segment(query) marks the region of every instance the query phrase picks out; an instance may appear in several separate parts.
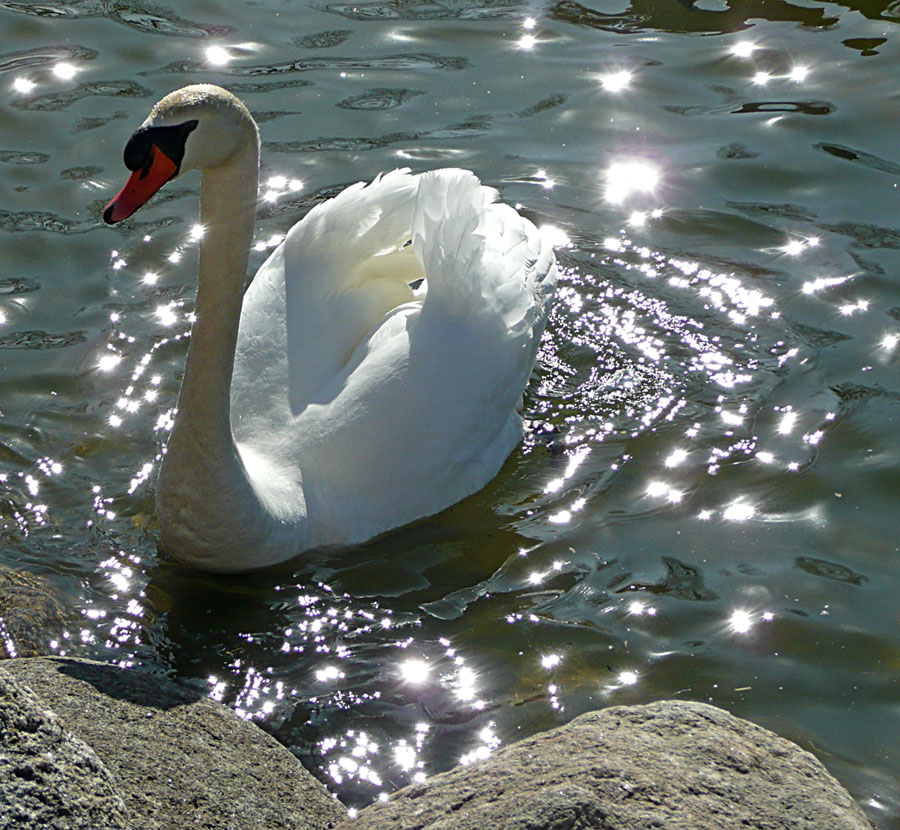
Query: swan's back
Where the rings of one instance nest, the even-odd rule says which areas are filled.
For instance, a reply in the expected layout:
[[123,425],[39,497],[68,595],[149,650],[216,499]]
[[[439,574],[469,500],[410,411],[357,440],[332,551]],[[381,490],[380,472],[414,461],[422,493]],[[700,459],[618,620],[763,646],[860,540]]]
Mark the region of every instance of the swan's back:
[[[355,542],[445,508],[481,488],[493,477],[521,437],[520,400],[534,361],[557,278],[552,249],[535,228],[465,170],[439,170],[417,176],[397,170],[364,187],[358,184],[308,213],[261,269],[245,295],[232,389],[232,427],[250,473],[278,481],[277,498],[305,500],[310,544]],[[408,283],[424,275],[427,288],[424,300],[415,296]]]

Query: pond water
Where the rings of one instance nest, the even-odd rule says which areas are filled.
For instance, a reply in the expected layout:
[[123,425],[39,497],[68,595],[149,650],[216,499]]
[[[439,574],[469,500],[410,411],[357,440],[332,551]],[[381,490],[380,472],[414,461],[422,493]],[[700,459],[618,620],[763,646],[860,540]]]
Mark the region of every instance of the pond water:
[[[882,828],[900,827],[900,545],[896,510],[900,493],[900,141],[900,6],[895,2],[591,2],[283,2],[83,3],[0,3],[0,233],[0,562],[48,578],[63,599],[66,629],[46,632],[47,648],[190,680],[272,732],[349,806],[361,806],[402,786],[599,707],[677,697],[711,702],[773,729],[817,754]],[[125,180],[121,149],[156,99],[178,86],[203,80],[222,84],[243,98],[261,125],[263,148],[258,232],[251,269],[306,210],[348,184],[397,167],[470,167],[539,224],[557,228],[562,282],[527,398],[528,436],[487,489],[444,513],[352,550],[315,552],[287,565],[235,578],[187,572],[157,553],[153,508],[155,470],[183,368],[195,283],[199,178],[187,175],[130,221],[105,228],[99,212]]]

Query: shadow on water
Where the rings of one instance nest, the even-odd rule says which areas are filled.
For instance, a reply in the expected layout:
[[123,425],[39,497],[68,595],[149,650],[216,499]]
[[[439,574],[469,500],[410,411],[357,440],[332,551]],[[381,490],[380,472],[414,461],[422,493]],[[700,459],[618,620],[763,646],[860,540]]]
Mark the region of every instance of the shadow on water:
[[716,9],[703,8],[693,0],[679,0],[675,3],[658,0],[633,0],[625,11],[618,13],[601,12],[570,0],[551,6],[550,17],[559,21],[621,34],[638,34],[650,31],[703,34],[724,34],[752,28],[753,21],[762,20],[773,22],[794,23],[813,28],[829,28],[837,25],[841,19],[831,11],[835,6],[857,11],[869,19],[900,22],[900,13],[895,2],[875,1],[832,4],[821,7],[769,0],[759,0],[730,4],[723,3],[724,8]]

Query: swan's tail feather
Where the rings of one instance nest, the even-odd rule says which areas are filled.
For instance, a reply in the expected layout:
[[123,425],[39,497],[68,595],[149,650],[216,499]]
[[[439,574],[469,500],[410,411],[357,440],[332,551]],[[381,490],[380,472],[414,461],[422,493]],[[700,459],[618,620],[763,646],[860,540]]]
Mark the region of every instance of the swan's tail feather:
[[439,307],[444,314],[498,315],[511,332],[528,336],[541,333],[556,281],[556,268],[552,248],[530,221],[519,215],[512,207],[497,202],[497,190],[483,186],[471,171],[444,169],[421,174],[412,219],[413,246],[425,271],[428,283],[426,306]]

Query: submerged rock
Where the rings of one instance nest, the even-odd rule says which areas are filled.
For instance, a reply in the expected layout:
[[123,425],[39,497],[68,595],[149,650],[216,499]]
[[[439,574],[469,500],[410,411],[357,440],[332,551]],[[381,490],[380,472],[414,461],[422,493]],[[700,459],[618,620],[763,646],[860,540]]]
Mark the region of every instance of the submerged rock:
[[486,760],[431,777],[426,784],[412,785],[396,793],[388,802],[365,808],[354,821],[339,825],[341,830],[482,830],[486,828],[516,828],[520,830],[646,830],[650,828],[678,828],[682,830],[731,830],[742,827],[765,830],[871,830],[870,823],[846,791],[811,754],[771,732],[714,707],[701,703],[665,701],[642,706],[616,707],[583,715],[567,725],[513,744]]
[[58,635],[64,627],[62,607],[56,598],[53,586],[46,580],[28,571],[0,566],[0,659],[14,657],[35,656],[47,653],[53,635]]
[[[347,813],[287,749],[257,726],[238,717],[231,710],[207,698],[204,690],[140,672],[89,661],[64,658],[9,659],[1,665],[20,682],[28,685],[44,706],[54,710],[67,727],[92,748],[109,772],[125,804],[130,827],[146,830],[181,830],[192,828],[215,830],[321,830],[335,826]],[[122,825],[101,822],[91,825],[43,823],[32,827],[50,830],[73,828],[115,828]],[[9,808],[0,789],[0,816],[6,816]],[[0,830],[7,829],[0,817]]]
[[126,828],[124,804],[107,769],[88,745],[68,732],[59,718],[51,711],[47,710],[33,693],[10,674],[0,668],[0,830],[86,830]]

